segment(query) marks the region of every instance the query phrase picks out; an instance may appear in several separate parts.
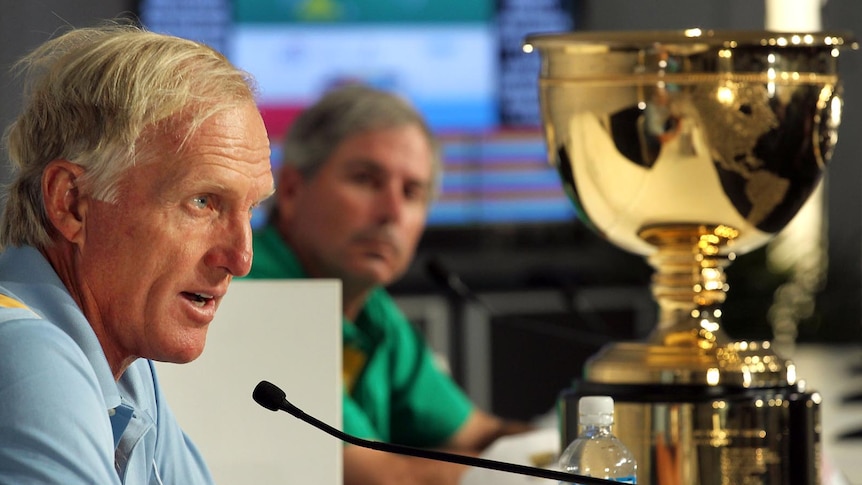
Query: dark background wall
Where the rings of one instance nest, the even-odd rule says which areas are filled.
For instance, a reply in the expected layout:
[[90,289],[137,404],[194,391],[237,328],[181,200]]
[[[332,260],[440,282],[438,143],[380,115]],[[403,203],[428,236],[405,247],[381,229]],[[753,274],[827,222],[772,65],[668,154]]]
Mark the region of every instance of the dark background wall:
[[[47,39],[60,28],[67,25],[76,26],[91,25],[101,19],[112,18],[132,9],[132,0],[0,0],[0,124],[4,129],[13,118],[19,108],[21,85],[10,73],[9,68],[13,62],[27,51]],[[7,159],[3,153],[0,166],[0,181],[5,182],[7,178]]]

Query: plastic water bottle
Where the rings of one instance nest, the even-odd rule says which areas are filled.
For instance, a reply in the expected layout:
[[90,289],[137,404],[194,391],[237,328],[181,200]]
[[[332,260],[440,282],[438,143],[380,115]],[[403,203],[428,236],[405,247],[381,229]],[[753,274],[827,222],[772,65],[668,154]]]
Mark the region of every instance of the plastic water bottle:
[[608,479],[623,483],[636,484],[637,464],[631,452],[612,432],[614,409],[614,400],[607,396],[584,396],[579,401],[579,426],[580,434],[565,448],[559,459],[559,466],[564,471],[576,474]]

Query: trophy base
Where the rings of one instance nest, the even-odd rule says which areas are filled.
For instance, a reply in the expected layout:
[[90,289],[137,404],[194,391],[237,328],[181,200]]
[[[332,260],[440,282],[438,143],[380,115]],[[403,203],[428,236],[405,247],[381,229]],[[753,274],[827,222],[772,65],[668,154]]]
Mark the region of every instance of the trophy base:
[[743,484],[763,484],[811,485],[820,484],[820,395],[806,391],[797,384],[765,388],[748,388],[732,386],[603,383],[581,381],[561,393],[558,410],[560,419],[561,450],[577,436],[577,404],[580,397],[587,395],[609,395],[615,399],[615,417],[614,432],[632,451],[638,461],[638,484],[698,484],[702,485]]

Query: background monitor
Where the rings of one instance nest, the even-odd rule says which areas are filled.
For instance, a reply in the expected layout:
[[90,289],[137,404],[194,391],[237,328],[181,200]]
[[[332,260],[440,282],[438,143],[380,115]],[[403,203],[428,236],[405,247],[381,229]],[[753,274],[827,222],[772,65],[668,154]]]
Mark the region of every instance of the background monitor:
[[[540,120],[537,83],[539,66],[539,55],[522,53],[521,44],[527,33],[572,30],[574,14],[571,0],[139,0],[137,11],[142,23],[150,29],[206,42],[220,50],[239,67],[252,73],[260,86],[259,105],[272,141],[274,169],[279,164],[281,138],[297,114],[333,86],[349,82],[362,82],[403,95],[419,109],[443,144],[444,172],[441,196],[434,204],[429,215],[429,232],[437,228],[472,228],[569,222],[576,218],[575,209],[564,193],[555,170],[549,165]],[[265,217],[264,210],[255,215],[254,224],[259,226]]]

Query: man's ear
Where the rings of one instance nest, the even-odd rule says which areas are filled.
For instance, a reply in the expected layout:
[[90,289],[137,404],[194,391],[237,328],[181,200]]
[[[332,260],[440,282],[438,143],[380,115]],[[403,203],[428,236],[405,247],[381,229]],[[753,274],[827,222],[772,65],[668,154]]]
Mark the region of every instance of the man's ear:
[[42,190],[45,207],[48,218],[58,233],[67,240],[73,243],[82,242],[84,234],[84,221],[87,209],[87,200],[79,192],[78,182],[84,171],[82,167],[67,160],[54,160],[47,165],[42,176]]
[[289,166],[282,166],[279,172],[277,184],[276,201],[280,218],[292,217],[297,198],[302,188],[305,181],[303,175],[295,167]]

